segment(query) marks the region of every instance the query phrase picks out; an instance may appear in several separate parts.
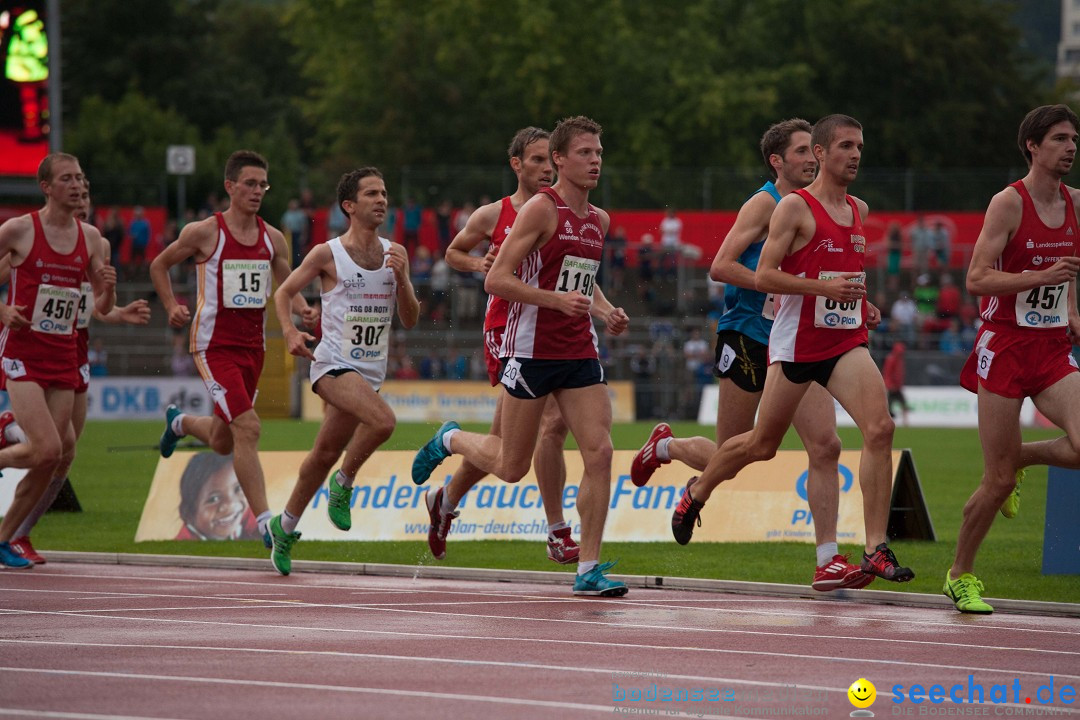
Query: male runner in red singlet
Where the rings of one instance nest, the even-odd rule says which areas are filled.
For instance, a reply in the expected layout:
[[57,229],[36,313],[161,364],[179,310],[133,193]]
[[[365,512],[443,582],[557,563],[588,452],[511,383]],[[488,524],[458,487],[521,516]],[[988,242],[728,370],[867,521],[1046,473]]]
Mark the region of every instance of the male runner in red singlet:
[[[537,127],[526,127],[516,133],[508,149],[510,166],[519,180],[514,194],[483,206],[471,214],[465,228],[455,237],[446,252],[446,262],[458,271],[487,273],[522,206],[542,188],[551,186],[553,173],[549,150],[549,133]],[[561,564],[577,562],[579,549],[572,537],[570,525],[565,521],[562,504],[566,473],[563,450],[568,430],[553,395],[546,402],[533,463],[548,525],[547,553],[550,559]],[[428,542],[433,556],[439,559],[445,558],[447,536],[452,520],[458,516],[457,506],[466,493],[487,475],[466,460],[445,487],[427,491],[425,497],[430,519]],[[484,354],[491,386],[498,386],[500,374],[500,352],[510,303],[496,295],[489,295],[484,325]],[[490,434],[500,436],[504,395],[499,393]],[[491,242],[487,253],[481,258],[468,254],[482,242]]]
[[856,176],[863,146],[862,127],[855,119],[841,115],[831,115],[817,121],[810,142],[820,169],[816,180],[784,197],[775,209],[755,274],[758,291],[776,294],[777,308],[768,346],[770,361],[755,429],[727,440],[713,455],[702,475],[689,481],[671,522],[674,535],[688,540],[702,508],[715,487],[749,464],[773,457],[812,381],[824,386],[851,415],[863,435],[864,444],[860,462],[860,484],[863,492],[866,547],[861,565],[862,572],[902,583],[915,577],[910,569],[899,566],[886,541],[892,482],[892,439],[894,426],[888,412],[884,382],[867,348],[863,222],[868,206],[845,191]]
[[[231,202],[227,211],[185,226],[177,241],[167,247],[151,264],[150,275],[173,328],[181,328],[191,320],[191,353],[214,403],[214,415],[198,417],[183,414],[174,405],[167,408],[165,429],[160,440],[161,456],[170,457],[180,437],[192,434],[220,454],[233,453],[234,470],[269,548],[267,524],[271,517],[257,447],[262,425],[253,407],[264,356],[264,324],[272,277],[282,283],[290,273],[289,255],[283,233],[265,223],[257,214],[269,186],[267,160],[251,150],[235,151],[226,162],[224,185]],[[196,260],[198,275],[198,298],[194,316],[186,305],[176,302],[168,270],[189,258]],[[314,312],[299,295],[294,298],[293,310],[309,324],[314,323]]]
[[115,302],[116,270],[107,264],[97,229],[76,220],[84,189],[83,172],[76,157],[54,152],[42,160],[38,170],[38,182],[46,198],[45,209],[9,220],[0,227],[0,257],[10,256],[12,269],[8,305],[29,311],[29,324],[21,328],[5,327],[0,337],[0,361],[13,412],[22,419],[26,442],[0,450],[0,467],[28,468],[28,473],[21,482],[0,527],[0,564],[10,567],[32,567],[32,563],[18,555],[9,544],[19,526],[33,510],[65,454],[72,453],[75,440],[71,425],[75,389],[79,382],[75,326],[83,281],[89,278],[96,298],[95,306],[102,314],[111,311]]
[[509,482],[517,482],[528,472],[547,395],[553,394],[581,450],[584,466],[578,502],[582,531],[575,595],[620,596],[627,593],[627,585],[604,576],[613,563],[598,563],[610,494],[612,448],[610,433],[612,418],[603,369],[597,357],[595,330],[589,314],[602,318],[610,333],[622,333],[629,320],[622,308],[614,308],[594,290],[605,235],[611,220],[606,212],[588,203],[589,191],[598,185],[601,165],[600,125],[583,116],[561,120],[550,137],[550,150],[559,180],[526,202],[487,275],[485,289],[511,302],[500,354],[504,359],[501,381],[507,393],[503,406],[504,437],[462,432],[454,422],[447,422],[418,453],[413,463],[413,482],[423,483],[443,459],[455,451],[480,469]]
[[[1080,205],[1080,191],[1061,183],[1075,162],[1080,120],[1068,106],[1042,106],[1028,113],[1019,127],[1018,145],[1030,169],[1026,176],[995,195],[990,202],[970,262],[966,285],[971,294],[980,295],[982,324],[973,351],[961,373],[961,385],[978,395],[979,430],[984,459],[982,482],[965,505],[953,563],[942,590],[962,613],[989,614],[994,608],[981,599],[984,586],[973,573],[976,554],[997,513],[1015,488],[1017,469],[1033,464],[1080,467],[1080,379],[1071,346],[1080,335],[1080,317],[1077,312],[1076,277],[1080,269],[1077,209]],[[1067,434],[1054,440],[1022,444],[1019,417],[1024,397],[1031,397],[1039,411]]]
[[[81,290],[81,296],[77,311],[77,355],[79,366],[79,383],[75,390],[72,418],[71,422],[76,442],[80,438],[85,425],[90,372],[88,354],[88,327],[91,316],[110,324],[126,323],[145,326],[149,321],[150,311],[147,300],[139,299],[123,307],[115,306],[106,316],[96,312],[92,284],[84,281]],[[51,481],[34,508],[17,529],[10,543],[12,548],[23,557],[36,565],[45,563],[46,559],[37,552],[31,543],[30,534],[42,516],[52,505],[64,484],[74,458],[75,445],[64,455]],[[25,440],[25,433],[15,419],[13,411],[0,413],[0,448]],[[23,314],[25,307],[14,307],[4,304],[0,308],[0,323],[15,330],[25,326],[29,323]],[[89,182],[84,176],[84,187],[81,206],[74,216],[81,222],[87,222],[90,205]],[[0,260],[0,284],[7,284],[11,275],[10,255]],[[109,242],[102,237],[101,247],[105,262],[110,256]]]

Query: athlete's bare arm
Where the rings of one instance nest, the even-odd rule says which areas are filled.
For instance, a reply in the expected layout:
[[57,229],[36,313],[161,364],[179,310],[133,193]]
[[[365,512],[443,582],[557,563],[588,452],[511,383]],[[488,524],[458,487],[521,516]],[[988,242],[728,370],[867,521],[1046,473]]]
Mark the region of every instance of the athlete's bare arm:
[[115,268],[109,264],[109,256],[105,241],[94,226],[83,223],[83,232],[90,259],[89,276],[95,299],[94,309],[102,314],[107,314],[115,307],[117,275]]
[[813,278],[800,278],[781,270],[779,266],[787,255],[807,244],[816,231],[816,223],[809,207],[799,195],[789,194],[778,203],[769,225],[769,234],[763,247],[755,277],[757,291],[793,295],[821,295],[840,302],[847,302],[865,297],[865,286],[847,279],[859,276],[859,273],[839,273],[839,277],[828,280]]
[[455,237],[446,250],[445,259],[448,265],[461,272],[488,272],[494,260],[495,252],[493,247],[482,257],[475,257],[469,253],[482,242],[490,241],[501,210],[501,200],[482,206],[470,215],[465,227]]
[[324,243],[316,246],[306,255],[300,265],[283,280],[274,294],[274,305],[288,350],[292,355],[314,359],[314,355],[306,344],[315,340],[310,334],[297,330],[292,319],[292,307],[296,296],[316,278],[323,278],[330,281],[331,288],[337,281],[335,267],[331,247]]
[[168,246],[155,258],[150,267],[150,276],[156,292],[167,314],[169,325],[175,328],[183,328],[190,320],[190,311],[188,307],[178,303],[173,292],[168,270],[190,258],[198,263],[207,260],[217,242],[218,225],[215,217],[210,217],[203,220],[187,224],[181,231],[177,240]]
[[759,241],[768,234],[770,220],[778,204],[768,192],[758,192],[740,208],[734,224],[728,233],[711,265],[709,275],[712,280],[748,289],[755,289],[755,274],[738,260],[749,246]]
[[569,316],[580,316],[589,313],[590,299],[579,292],[559,293],[526,285],[514,273],[529,253],[540,248],[556,231],[558,212],[554,204],[547,195],[536,195],[523,205],[509,235],[504,241],[485,281],[486,291],[512,302],[520,302],[557,310]]
[[117,305],[108,314],[101,314],[95,309],[93,316],[96,320],[109,324],[147,325],[151,317],[151,311],[148,301],[144,299],[138,299],[124,306]]
[[[26,311],[26,306],[12,306],[5,303],[0,304],[0,324],[13,330],[19,330],[26,326],[30,323],[21,312]],[[0,258],[0,285],[6,285],[9,283],[11,274],[11,258],[10,253]]]
[[[288,246],[282,233],[267,223],[266,228],[274,249],[274,256],[271,262],[271,270],[275,280],[280,286],[289,276],[292,271],[289,260],[290,256]],[[306,328],[313,329],[318,324],[320,309],[310,306],[299,292],[291,298],[292,312],[301,318]]]
[[420,305],[410,278],[410,270],[409,261],[406,249],[398,243],[392,243],[386,254],[387,266],[391,268],[394,273],[397,286],[396,294],[398,318],[406,329],[415,327],[419,317]]
[[1018,192],[1012,188],[1006,188],[995,195],[990,202],[984,218],[984,223],[973,249],[966,282],[968,291],[978,296],[999,296],[1022,292],[1038,287],[1073,282],[1080,267],[1080,258],[1073,256],[1063,258],[1045,270],[1020,273],[1011,273],[993,268],[1008,242],[1012,238],[1019,226],[1022,214],[1022,201]]
[[625,311],[622,307],[616,307],[611,303],[598,285],[594,285],[594,296],[590,311],[591,316],[604,322],[606,333],[614,336],[622,334],[627,328],[629,323],[629,318]]

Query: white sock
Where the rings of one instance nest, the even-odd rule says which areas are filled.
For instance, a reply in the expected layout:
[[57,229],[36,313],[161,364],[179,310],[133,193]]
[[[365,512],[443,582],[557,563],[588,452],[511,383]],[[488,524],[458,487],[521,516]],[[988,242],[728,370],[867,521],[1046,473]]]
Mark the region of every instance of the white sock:
[[286,510],[282,512],[281,521],[281,526],[285,533],[290,534],[294,532],[299,520],[299,516],[294,516]]
[[451,504],[450,496],[446,488],[444,487],[441,500],[441,512],[444,514],[451,514],[456,508],[456,503]]
[[835,542],[828,542],[817,546],[816,552],[817,558],[817,566],[822,567],[829,563],[838,553],[838,544]]
[[656,447],[656,457],[662,461],[670,461],[671,459],[669,453],[669,446],[673,439],[669,437],[670,438],[664,438],[657,442]]
[[337,482],[344,488],[352,488],[355,478],[347,475],[341,470],[337,470]]
[[186,414],[181,413],[175,417],[170,424],[170,427],[173,433],[178,437],[182,437],[186,435],[183,429],[182,421]]
[[268,531],[268,524],[273,515],[269,510],[260,514],[256,519],[258,528],[260,533],[265,535]]
[[556,539],[555,532],[557,530],[565,529],[570,527],[570,523],[563,521],[562,522],[556,523],[549,526],[548,540],[553,541]]
[[445,449],[448,453],[453,453],[451,446],[451,442],[452,438],[456,433],[460,431],[459,429],[452,429],[443,434],[442,441],[443,445]]
[[7,442],[11,444],[24,443],[27,441],[26,435],[17,422],[12,422],[4,429],[4,437]]
[[582,561],[578,563],[578,567],[577,576],[583,576],[599,564],[598,561]]

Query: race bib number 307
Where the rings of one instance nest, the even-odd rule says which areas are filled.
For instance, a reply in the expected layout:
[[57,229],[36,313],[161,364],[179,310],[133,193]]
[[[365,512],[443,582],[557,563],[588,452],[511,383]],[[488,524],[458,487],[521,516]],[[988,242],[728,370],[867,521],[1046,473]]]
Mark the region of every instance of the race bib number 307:
[[31,321],[31,330],[38,332],[57,335],[68,335],[73,332],[81,293],[80,289],[41,284],[38,288]]
[[266,260],[223,260],[221,264],[223,295],[223,304],[225,308],[236,309],[250,308],[259,309],[265,308],[270,289],[270,262]]

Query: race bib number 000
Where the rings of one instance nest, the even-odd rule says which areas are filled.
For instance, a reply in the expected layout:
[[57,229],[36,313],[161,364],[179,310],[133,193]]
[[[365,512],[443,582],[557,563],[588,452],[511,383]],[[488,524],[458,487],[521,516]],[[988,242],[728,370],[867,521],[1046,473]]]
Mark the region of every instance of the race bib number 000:
[[41,284],[38,288],[31,321],[31,330],[38,332],[56,335],[70,335],[73,331],[81,293],[80,289]]
[[225,308],[236,309],[260,309],[265,308],[270,289],[270,262],[266,260],[223,260],[221,264],[223,283],[223,303]]
[[[862,299],[845,302],[839,302],[823,296],[817,296],[815,304],[815,327],[829,329],[856,329],[862,325]],[[822,280],[829,280],[842,276],[841,272],[820,271],[818,278]],[[855,282],[865,284],[865,273],[849,279]]]

